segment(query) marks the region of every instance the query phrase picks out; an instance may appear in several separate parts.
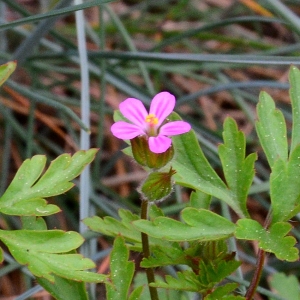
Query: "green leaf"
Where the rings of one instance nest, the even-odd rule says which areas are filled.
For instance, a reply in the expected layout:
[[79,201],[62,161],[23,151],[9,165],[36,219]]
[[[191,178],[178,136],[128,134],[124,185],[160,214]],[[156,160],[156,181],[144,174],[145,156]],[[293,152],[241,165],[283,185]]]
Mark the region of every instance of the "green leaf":
[[190,206],[198,209],[202,209],[201,208],[209,210],[211,202],[211,195],[201,192],[203,191],[197,190],[192,192],[190,196]]
[[189,241],[196,240],[205,241],[221,239],[231,236],[235,229],[235,225],[226,219],[210,211],[201,209],[198,210],[190,207],[183,209],[181,215],[182,219],[185,223],[166,217],[160,217],[156,218],[152,221],[142,220],[137,220],[132,223],[137,229],[148,234],[149,236],[170,241]]
[[278,259],[283,260],[291,261],[295,261],[299,259],[298,250],[294,246],[296,242],[295,238],[291,236],[285,236],[290,231],[292,227],[289,223],[283,222],[276,223],[271,226],[268,230],[265,230],[257,221],[248,219],[240,219],[237,223],[238,227],[236,229],[235,235],[237,239],[254,240],[259,241],[259,247],[265,251],[268,252],[274,253]]
[[228,295],[230,293],[234,291],[238,286],[238,284],[234,283],[229,283],[218,287],[214,289],[215,290],[203,299],[206,300],[214,300],[218,299],[231,300],[244,300],[245,298],[240,296]]
[[299,183],[300,177],[300,145],[298,145],[291,154],[288,162],[287,163],[280,159],[276,161],[273,167],[272,172],[270,178],[270,191],[272,207],[272,223],[283,221],[287,221],[291,218],[295,216],[300,210],[300,187]]
[[198,280],[209,289],[223,280],[228,276],[234,272],[241,264],[241,262],[235,260],[233,255],[232,257],[231,255],[230,259],[226,260],[226,259],[222,260],[208,261],[201,261],[200,259],[199,265],[199,269],[200,269],[198,277]]
[[105,280],[106,276],[85,271],[85,269],[94,268],[94,263],[90,260],[81,256],[83,255],[66,253],[78,248],[83,242],[83,238],[77,232],[65,232],[58,230],[39,231],[37,230],[20,230],[8,231],[0,230],[0,240],[8,247],[11,254],[20,264],[27,265],[29,270],[37,277],[43,277],[52,283],[55,279],[53,275],[54,274],[64,278],[71,279],[78,281],[97,282],[101,282]]
[[0,66],[0,87],[5,82],[14,71],[16,69],[17,63],[14,61],[10,61],[12,62],[9,62]]
[[22,225],[22,229],[33,230],[47,230],[47,226],[45,220],[41,217],[27,216],[23,216],[25,217],[21,217]]
[[88,296],[86,291],[85,284],[84,282],[78,282],[60,277],[53,274],[54,282],[51,282],[43,278],[39,277],[36,278],[37,282],[52,295],[55,299],[60,300],[88,300]]
[[177,279],[169,275],[165,277],[166,282],[161,281],[157,281],[150,286],[153,286],[163,288],[181,290],[201,293],[205,293],[212,290],[216,284],[220,283],[225,277],[229,275],[233,272],[240,266],[240,262],[233,259],[227,261],[225,260],[220,260],[216,262],[210,261],[205,262],[202,260],[200,260],[199,265],[199,274],[197,275],[194,271],[188,270],[181,272],[177,272]]
[[137,300],[141,299],[141,296],[143,292],[144,288],[144,286],[140,286],[136,288],[135,288],[128,299],[129,300]]
[[72,188],[74,184],[70,182],[81,173],[85,166],[94,159],[97,149],[91,149],[87,151],[78,151],[72,157],[68,154],[62,154],[52,162],[46,172],[41,176],[46,163],[46,157],[42,155],[38,155],[34,156],[30,159],[25,160],[19,169],[11,183],[0,199],[0,212],[11,215],[30,216],[44,216],[54,214],[61,210],[55,205],[48,205],[44,198],[61,194]]
[[[96,216],[89,218],[84,219],[83,223],[89,227],[92,231],[99,232],[106,235],[115,237],[121,234],[125,238],[126,242],[128,242],[132,245],[131,248],[137,251],[142,251],[141,238],[141,233],[133,226],[133,222],[140,219],[140,217],[134,214],[127,210],[121,209],[118,211],[121,220],[117,220],[114,218],[108,216],[103,218]],[[150,245],[158,244],[159,245],[168,246],[169,244],[168,242],[152,238],[149,238]]]
[[180,243],[174,242],[168,247],[155,246],[151,248],[152,255],[147,259],[144,258],[141,263],[141,266],[145,268],[154,268],[163,266],[174,265],[186,265],[190,267],[197,275],[199,272],[199,267],[196,263],[200,261],[210,262],[214,261],[214,264],[218,264],[222,260],[228,260],[232,259],[232,254],[228,254],[227,244],[225,240],[217,240],[219,241],[199,242],[197,241],[188,243],[188,246],[186,242],[184,248],[181,247]]
[[[149,292],[147,278],[146,279],[146,274],[141,272],[138,272],[135,277],[134,280],[134,287],[144,287],[140,299],[145,300],[151,300],[151,297]],[[157,289],[158,293],[158,296],[159,300],[171,300],[169,299],[176,300],[188,300],[188,296],[187,298],[182,292],[178,291],[169,290],[163,289]],[[157,275],[155,277],[156,282],[158,280],[162,281],[162,277]]]
[[275,108],[275,104],[271,96],[264,92],[260,92],[259,102],[257,106],[258,121],[256,123],[256,129],[259,139],[264,151],[270,166],[272,169],[276,160],[281,159],[286,163],[288,156],[288,149],[287,136],[286,125],[284,117],[281,111]]
[[127,299],[128,297],[128,293],[133,277],[135,267],[133,262],[128,262],[129,256],[129,252],[128,247],[126,247],[124,239],[120,235],[115,239],[114,243],[110,258],[110,271],[111,269],[110,278],[112,285],[107,283],[106,288],[107,293],[106,295],[108,300],[112,300]]
[[132,222],[140,219],[138,216],[125,209],[121,209],[118,211],[121,221],[109,216],[102,218],[96,216],[89,218],[84,219],[83,222],[86,225],[93,231],[101,233],[105,235],[116,237],[116,236],[121,235],[125,238],[127,242],[136,243],[141,243],[141,236],[140,232],[136,231],[134,227],[132,226]]
[[293,120],[292,131],[291,147],[290,152],[294,152],[293,151],[296,147],[296,146],[300,144],[300,71],[295,66],[291,66],[289,74],[290,90],[290,95],[292,107]]
[[186,271],[178,272],[176,273],[177,277],[177,278],[171,277],[173,276],[167,275],[165,276],[165,280],[166,282],[160,280],[156,280],[155,283],[150,283],[151,286],[159,288],[172,289],[184,291],[199,292],[204,292],[207,290],[206,287],[199,282],[197,276],[193,271],[187,270]]
[[299,283],[296,276],[293,275],[287,276],[283,273],[275,273],[272,277],[270,281],[271,286],[273,291],[277,291],[276,295],[277,294],[281,296],[287,300],[300,300]]
[[227,118],[224,123],[224,130],[223,134],[224,144],[219,146],[219,154],[222,164],[225,177],[228,187],[232,192],[233,199],[243,212],[245,216],[249,216],[246,205],[246,202],[249,190],[255,173],[254,170],[254,163],[257,157],[254,152],[245,158],[246,146],[245,136],[243,132],[239,131],[236,123],[232,118]]
[[141,267],[146,268],[152,268],[165,266],[172,265],[177,265],[182,264],[189,265],[189,261],[184,250],[180,247],[179,243],[172,243],[171,247],[167,247],[155,246],[151,248],[151,255],[148,259],[144,258],[141,263]]
[[[243,211],[237,202],[235,202],[232,193],[228,190],[226,185],[217,174],[207,160],[200,147],[193,129],[190,132],[172,137],[173,144],[175,151],[174,159],[171,162],[172,167],[176,170],[176,174],[173,177],[176,183],[196,190],[200,190],[205,193],[213,196],[224,201],[241,217],[245,217]],[[179,116],[175,113],[173,113],[168,117],[172,121],[181,120]]]

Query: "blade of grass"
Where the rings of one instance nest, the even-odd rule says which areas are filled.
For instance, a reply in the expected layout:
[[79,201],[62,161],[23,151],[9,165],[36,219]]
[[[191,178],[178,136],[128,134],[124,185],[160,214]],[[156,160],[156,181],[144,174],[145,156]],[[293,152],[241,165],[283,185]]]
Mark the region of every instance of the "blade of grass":
[[[107,11],[110,17],[115,24],[115,25],[125,41],[130,51],[134,52],[138,51],[137,50],[128,32],[120,19],[108,5],[104,5],[105,10]],[[145,82],[145,84],[150,94],[154,95],[155,93],[154,87],[152,83],[147,69],[145,64],[139,60],[138,65]]]
[[[293,56],[271,56],[265,55],[223,54],[194,54],[172,53],[135,52],[106,51],[88,51],[89,58],[105,58],[125,60],[138,60],[150,62],[154,61],[159,62],[186,63],[197,63],[201,62],[214,63],[245,64],[272,65],[292,65],[290,64],[299,65],[300,63],[300,58]],[[75,55],[78,53],[72,50],[63,53],[49,54],[43,54],[38,56],[34,55],[30,56],[30,59],[40,59],[61,58],[65,58],[71,55]]]
[[266,4],[267,7],[272,9],[276,14],[282,17],[284,21],[288,23],[297,34],[300,35],[300,18],[284,4],[281,1],[277,0],[263,0],[262,2]]
[[37,103],[38,102],[51,106],[57,109],[59,109],[71,117],[75,122],[79,124],[81,128],[89,132],[89,128],[85,126],[85,125],[75,113],[68,107],[54,100],[37,93],[36,93],[21,85],[11,80],[7,80],[6,85],[7,85],[16,91],[30,99],[35,99]]
[[[56,9],[46,13],[40,14],[38,14],[20,19],[15,21],[0,25],[0,31],[7,29],[13,28],[13,27],[29,23],[37,22],[46,18],[63,15],[69,14],[74,12],[103,4],[115,1],[116,0],[96,0],[78,5],[74,5],[64,8]],[[8,4],[10,0],[1,0]]]
[[[13,55],[13,59],[18,61],[19,66],[25,61],[27,57],[31,52],[34,47],[40,43],[41,38],[47,34],[49,32],[61,15],[56,15],[56,16],[49,18],[47,18],[40,22],[36,27],[33,33],[25,39],[16,50]],[[60,2],[59,2],[55,9],[56,10],[69,6],[72,2],[74,0],[64,0]]]
[[[80,102],[81,104],[81,120],[84,125],[88,128],[90,128],[90,108],[89,77],[88,62],[86,45],[85,24],[84,16],[82,10],[75,12],[77,37],[80,65],[81,88],[80,86],[81,96]],[[88,217],[91,209],[90,196],[90,190],[91,186],[90,179],[90,169],[89,164],[80,175],[80,204],[79,219],[80,221]],[[88,150],[90,147],[90,137],[87,131],[81,129],[80,136],[80,148],[83,150]],[[80,252],[86,257],[90,257],[93,251],[91,243],[86,243],[81,246]],[[82,235],[87,229],[87,226],[83,222],[79,222],[79,231]],[[81,5],[83,1],[79,0],[74,0],[75,5]]]

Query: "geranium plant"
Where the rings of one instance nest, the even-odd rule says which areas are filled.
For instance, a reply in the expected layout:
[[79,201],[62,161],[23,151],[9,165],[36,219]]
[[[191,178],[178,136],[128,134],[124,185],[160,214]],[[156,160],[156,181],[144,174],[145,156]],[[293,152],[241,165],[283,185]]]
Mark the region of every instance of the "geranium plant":
[[[199,294],[205,300],[230,299],[253,299],[263,268],[266,255],[272,255],[282,261],[293,262],[299,259],[298,250],[295,246],[297,240],[290,234],[292,227],[289,221],[300,212],[300,187],[297,180],[300,176],[300,71],[293,66],[290,71],[291,97],[293,120],[292,135],[289,144],[284,116],[275,106],[273,99],[265,92],[261,92],[257,110],[256,132],[270,167],[270,209],[262,225],[254,219],[247,207],[247,200],[255,173],[256,152],[246,155],[246,138],[232,118],[228,117],[224,122],[223,142],[218,148],[223,174],[219,175],[204,156],[195,134],[190,125],[173,112],[176,103],[174,96],[167,92],[161,92],[152,99],[149,113],[139,99],[129,98],[120,104],[120,111],[115,112],[115,123],[111,128],[113,135],[128,142],[128,147],[123,151],[148,171],[148,177],[142,181],[138,189],[141,201],[141,214],[137,215],[128,210],[119,209],[119,218],[94,216],[83,221],[92,230],[114,238],[110,259],[110,273],[105,275],[86,270],[95,267],[92,261],[76,253],[76,249],[83,243],[83,238],[77,233],[58,230],[48,230],[43,217],[60,212],[59,206],[47,203],[46,198],[66,192],[73,186],[72,180],[94,159],[98,149],[77,152],[72,155],[64,154],[55,159],[45,171],[46,156],[38,155],[24,161],[7,189],[0,198],[0,213],[21,217],[23,226],[21,230],[0,230],[0,239],[17,262],[27,266],[38,282],[57,299],[88,299],[84,282],[98,282],[106,285],[106,300],[159,299],[192,299],[191,295]],[[236,253],[228,247],[228,240],[256,241],[259,249],[257,253],[257,266],[250,284],[245,288],[230,277],[243,263],[236,258]],[[165,216],[158,203],[170,196],[175,184],[192,189],[189,202],[181,212],[180,220]],[[295,277],[278,274],[272,278],[271,287],[277,290],[277,294],[269,292],[269,299],[299,299],[299,288],[290,288],[291,297],[287,296],[284,286],[294,286],[298,283]],[[210,209],[212,197],[229,206],[236,217],[235,222]],[[0,83],[4,82],[15,68],[15,62],[0,67]],[[170,266],[177,266],[177,273],[172,275],[161,272],[156,277],[155,270]],[[139,266],[129,259],[130,250],[141,253],[143,258]],[[143,274],[136,272],[138,268],[146,271],[147,283],[143,282]]]
[[[117,137],[129,141],[130,147],[124,150],[126,154],[134,157],[136,161],[149,171],[148,177],[142,182],[138,190],[141,196],[141,217],[125,210],[120,210],[120,221],[110,217],[101,218],[97,217],[89,218],[84,221],[92,230],[116,237],[118,243],[123,240],[123,247],[142,252],[144,256],[140,266],[146,269],[150,294],[143,294],[140,299],[189,299],[187,291],[201,294],[203,299],[252,299],[256,291],[262,271],[266,254],[272,254],[280,260],[291,262],[299,259],[298,250],[295,246],[296,240],[290,233],[292,226],[289,222],[300,210],[300,190],[297,178],[300,171],[300,87],[300,70],[291,66],[290,75],[293,122],[291,143],[289,147],[284,116],[275,106],[273,99],[265,92],[261,92],[257,109],[256,131],[261,145],[270,165],[270,210],[263,225],[253,219],[247,208],[247,200],[255,173],[256,152],[246,155],[246,139],[244,133],[239,130],[235,121],[229,117],[224,121],[223,136],[224,143],[219,146],[218,150],[223,170],[224,180],[217,174],[204,155],[200,147],[195,134],[190,128],[173,110],[175,102],[173,96],[166,92],[160,93],[153,98],[148,114],[140,100],[130,98],[121,103],[120,110],[115,113],[115,123],[112,127],[112,133]],[[244,293],[238,283],[228,280],[228,276],[235,272],[241,264],[228,248],[227,240],[233,237],[237,240],[258,241],[257,267],[250,283]],[[181,211],[181,221],[166,217],[156,204],[170,195],[174,183],[192,189],[189,205]],[[212,197],[226,203],[238,217],[236,223],[210,210],[210,205]],[[167,275],[163,278],[155,279],[153,269],[171,265],[186,266],[174,276]],[[273,299],[283,299],[280,284],[274,279],[272,286],[279,291],[278,296],[272,295]],[[170,292],[159,294],[157,288],[163,288]],[[292,282],[295,278],[284,278],[286,283]],[[127,299],[128,288],[121,299]],[[133,269],[126,275],[133,278]]]

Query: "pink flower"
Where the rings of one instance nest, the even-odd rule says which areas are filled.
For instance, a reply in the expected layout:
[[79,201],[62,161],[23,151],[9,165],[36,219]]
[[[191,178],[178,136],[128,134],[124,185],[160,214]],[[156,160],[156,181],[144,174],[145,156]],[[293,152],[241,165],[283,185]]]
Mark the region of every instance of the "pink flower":
[[120,139],[132,139],[138,136],[143,135],[148,137],[149,149],[155,153],[163,153],[170,147],[172,142],[169,136],[179,135],[188,132],[191,128],[189,123],[182,121],[178,121],[168,122],[163,124],[164,120],[171,114],[175,106],[175,97],[171,94],[167,92],[159,92],[152,100],[150,107],[149,114],[143,104],[140,100],[133,98],[129,98],[122,102],[119,106],[120,111],[131,123],[120,121],[113,124],[111,128],[113,135]]

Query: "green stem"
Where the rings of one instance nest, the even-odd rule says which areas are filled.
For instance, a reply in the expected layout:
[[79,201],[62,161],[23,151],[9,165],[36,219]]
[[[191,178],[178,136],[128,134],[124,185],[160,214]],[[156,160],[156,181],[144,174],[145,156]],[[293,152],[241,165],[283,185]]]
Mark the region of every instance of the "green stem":
[[[151,287],[150,284],[151,283],[155,282],[154,272],[152,268],[146,268],[147,282],[148,280],[149,289],[151,300],[159,300],[157,290],[155,287]],[[150,256],[150,251],[148,235],[147,234],[142,232],[141,235],[143,254],[144,258],[149,258]],[[141,209],[141,219],[143,219],[147,220],[148,214],[148,201],[146,200],[142,200]]]

